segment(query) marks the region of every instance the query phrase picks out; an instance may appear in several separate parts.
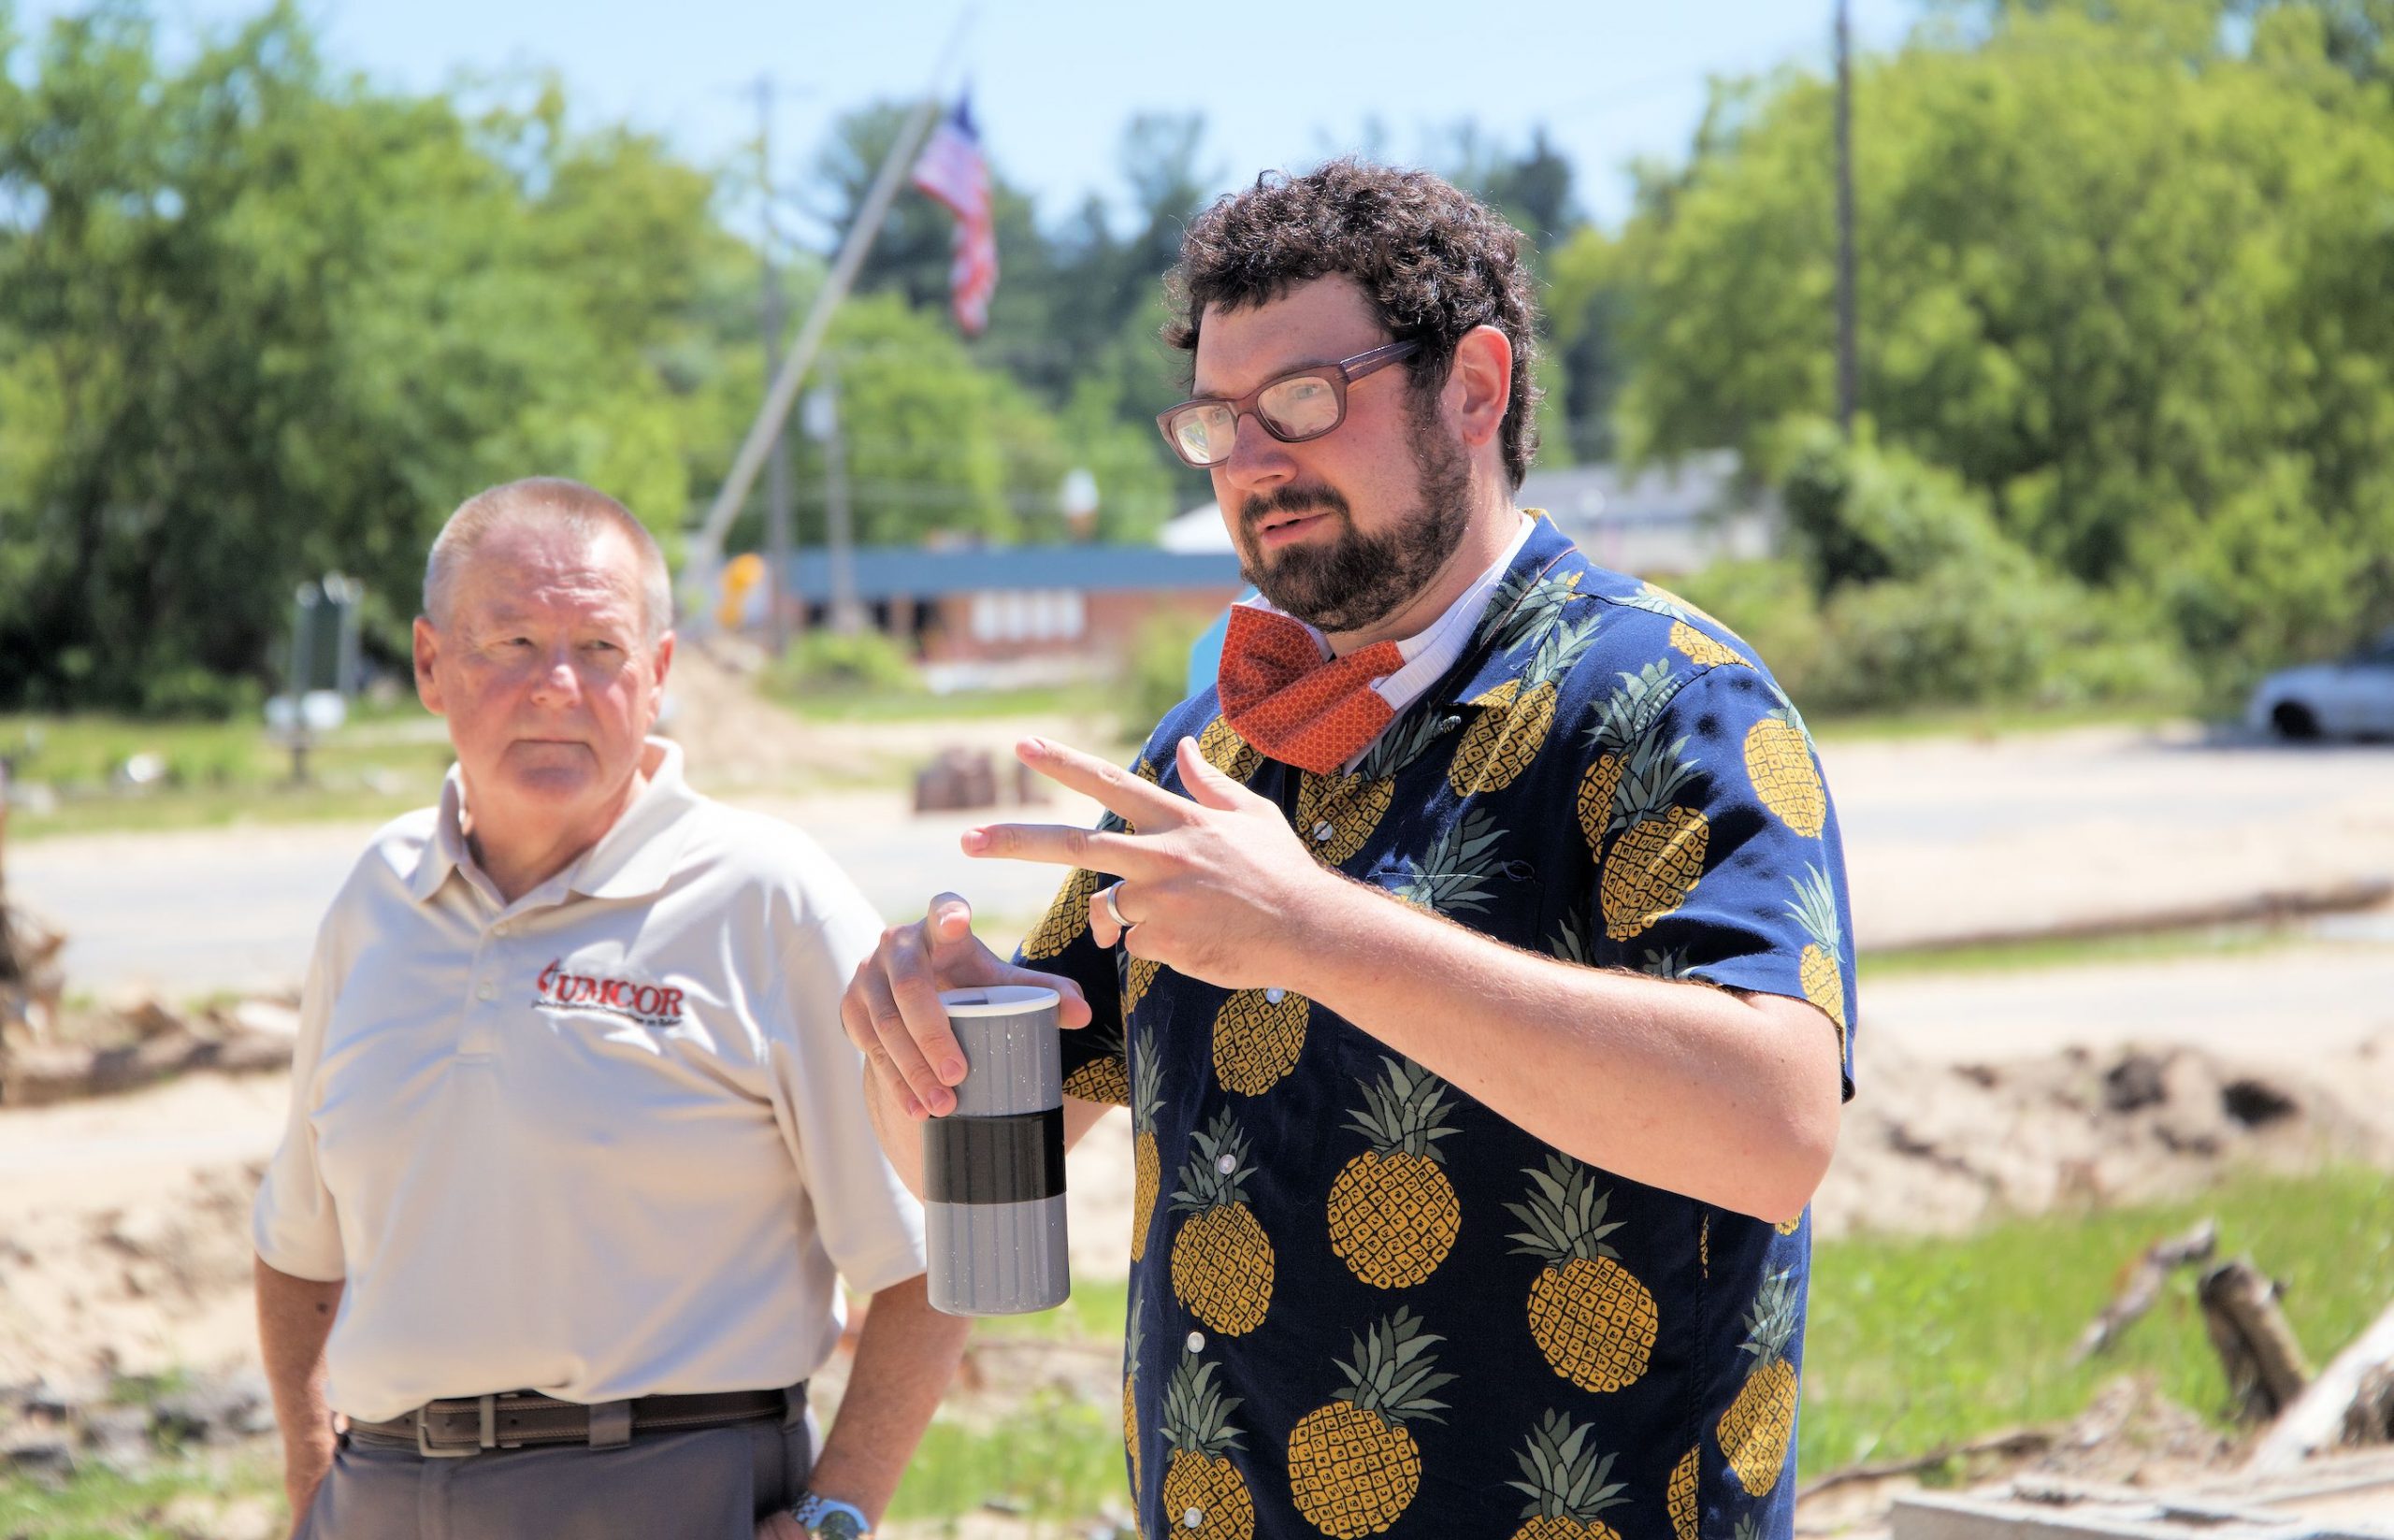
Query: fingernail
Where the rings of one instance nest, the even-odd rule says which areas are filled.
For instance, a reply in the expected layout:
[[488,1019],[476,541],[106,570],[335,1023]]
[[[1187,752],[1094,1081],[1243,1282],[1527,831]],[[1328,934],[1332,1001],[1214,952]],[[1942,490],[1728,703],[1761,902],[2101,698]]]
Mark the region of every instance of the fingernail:
[[961,846],[968,853],[975,852],[985,849],[988,844],[988,835],[985,829],[975,828],[965,831],[961,838]]
[[904,1107],[905,1114],[910,1119],[919,1121],[924,1120],[927,1115],[920,1101],[909,1093]]
[[1021,741],[1021,746],[1030,753],[1036,755],[1045,755],[1048,750],[1048,744],[1042,739],[1034,736],[1026,738]]
[[940,1115],[945,1115],[954,1110],[958,1103],[958,1100],[952,1092],[943,1090],[938,1097],[938,1108]]
[[942,1063],[938,1072],[943,1083],[952,1087],[961,1082],[967,1072],[964,1062],[959,1058],[951,1058]]

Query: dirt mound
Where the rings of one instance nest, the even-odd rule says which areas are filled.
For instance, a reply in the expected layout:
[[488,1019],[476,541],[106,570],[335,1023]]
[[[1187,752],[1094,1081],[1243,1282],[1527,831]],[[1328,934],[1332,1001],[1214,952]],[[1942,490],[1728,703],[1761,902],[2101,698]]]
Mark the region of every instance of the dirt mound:
[[0,1241],[0,1382],[27,1382],[48,1376],[156,1375],[189,1367],[213,1369],[252,1357],[250,1205],[264,1166],[252,1161],[203,1168],[137,1202],[99,1207],[46,1207],[22,1216]]
[[762,658],[755,650],[713,642],[677,648],[667,688],[667,712],[658,730],[684,745],[687,772],[695,783],[711,791],[780,784],[840,768],[842,750],[792,713],[764,698],[755,686],[754,674]]
[[2067,1049],[2050,1056],[1992,1063],[1946,1063],[1912,1058],[1882,1042],[1866,1057],[1860,1096],[1848,1109],[1834,1164],[1814,1202],[1815,1232],[1829,1236],[1854,1231],[1959,1232],[1999,1215],[2166,1200],[2199,1190],[2230,1168],[2301,1171],[2332,1159],[2394,1167],[2394,1033],[2386,1033],[2345,1054],[2296,1069],[2189,1046]]

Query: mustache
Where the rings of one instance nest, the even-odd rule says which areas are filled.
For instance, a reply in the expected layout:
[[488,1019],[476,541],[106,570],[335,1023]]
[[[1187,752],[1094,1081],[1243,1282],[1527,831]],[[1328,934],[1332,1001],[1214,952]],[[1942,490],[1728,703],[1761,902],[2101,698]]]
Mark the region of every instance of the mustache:
[[1351,517],[1351,511],[1346,498],[1334,488],[1286,486],[1268,494],[1250,496],[1240,506],[1242,527],[1251,535],[1262,520],[1275,514],[1331,512]]

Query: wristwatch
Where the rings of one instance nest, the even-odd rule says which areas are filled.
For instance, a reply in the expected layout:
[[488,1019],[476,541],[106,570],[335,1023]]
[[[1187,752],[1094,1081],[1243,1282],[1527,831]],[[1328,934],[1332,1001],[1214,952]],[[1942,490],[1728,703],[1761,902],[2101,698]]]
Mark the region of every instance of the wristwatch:
[[866,1540],[873,1533],[871,1522],[863,1511],[852,1504],[810,1493],[801,1494],[789,1512],[808,1535],[818,1540]]

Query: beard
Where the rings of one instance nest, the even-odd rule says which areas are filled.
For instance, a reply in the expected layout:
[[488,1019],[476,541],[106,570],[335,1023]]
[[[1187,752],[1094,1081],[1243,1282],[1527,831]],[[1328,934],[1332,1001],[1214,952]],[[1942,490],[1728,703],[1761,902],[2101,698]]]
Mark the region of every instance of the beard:
[[[1380,622],[1424,591],[1457,548],[1469,523],[1469,461],[1461,444],[1447,435],[1434,410],[1413,409],[1416,480],[1414,506],[1385,530],[1369,536],[1356,530],[1346,497],[1329,486],[1288,486],[1247,500],[1241,507],[1240,572],[1275,608],[1328,633],[1352,633]],[[1256,538],[1259,521],[1279,511],[1333,517],[1341,528],[1332,541],[1293,545],[1267,558]]]

